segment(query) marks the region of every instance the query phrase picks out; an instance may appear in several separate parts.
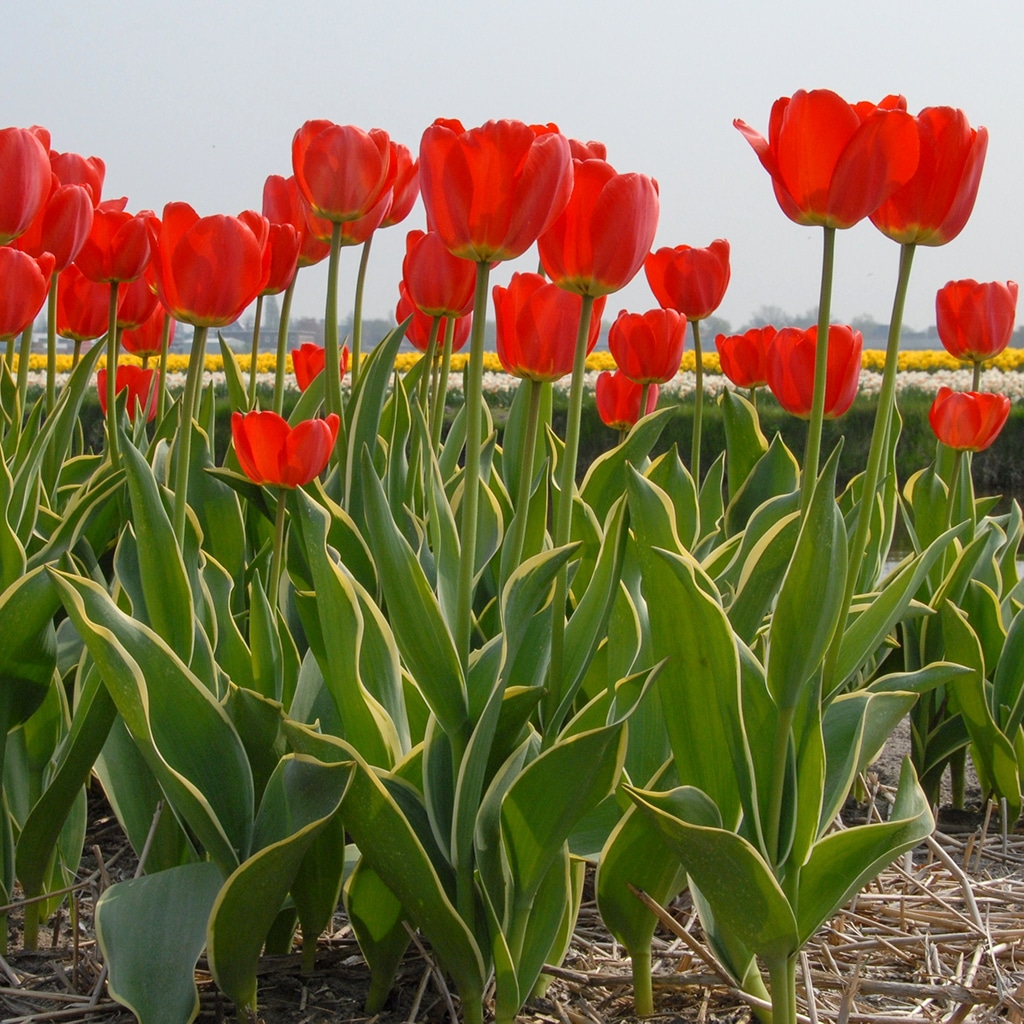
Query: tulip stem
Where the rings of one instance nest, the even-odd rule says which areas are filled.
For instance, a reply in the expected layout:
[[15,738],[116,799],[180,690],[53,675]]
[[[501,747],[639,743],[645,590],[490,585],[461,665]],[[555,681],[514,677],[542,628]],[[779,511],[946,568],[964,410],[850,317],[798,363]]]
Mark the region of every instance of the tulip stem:
[[[881,469],[890,434],[895,397],[902,323],[911,270],[916,247],[913,243],[901,244],[898,277],[889,328],[883,377],[864,476],[849,564],[842,607],[848,615],[855,594],[868,542],[877,489],[881,475]],[[836,630],[824,663],[823,692],[827,697],[842,680],[834,680],[834,674],[840,646],[845,630],[845,619],[842,627]]]
[[363,298],[366,273],[373,235],[363,243],[357,275],[354,301],[352,339],[351,370],[352,376],[351,385],[354,390],[358,381],[360,372]]
[[179,428],[176,443],[176,457],[174,495],[174,533],[180,549],[184,549],[191,438],[194,412],[205,363],[207,326],[195,326],[190,353],[184,393],[181,399]]
[[422,370],[419,382],[419,396],[420,406],[426,422],[428,422],[429,410],[430,382],[437,353],[437,342],[442,318],[438,316],[433,316],[426,350],[422,358]]
[[481,413],[485,323],[488,299],[489,262],[481,261],[477,265],[473,320],[470,344],[470,355],[466,379],[466,432],[462,508],[462,535],[455,622],[456,634],[456,646],[464,673],[468,671],[471,642],[473,583],[475,567],[482,436],[482,417]]
[[[568,544],[571,534],[573,499],[580,432],[583,389],[586,366],[587,347],[594,302],[594,296],[584,295],[582,299],[570,389],[565,442],[561,465],[553,544],[556,549]],[[544,741],[545,747],[555,740],[559,723],[553,720],[563,697],[563,666],[566,601],[567,597],[567,567],[563,566],[555,578],[552,605],[551,657],[548,675],[548,684],[544,707]]]
[[529,386],[529,403],[523,449],[521,457],[518,490],[512,527],[511,546],[507,563],[510,575],[520,563],[529,515],[529,505],[534,472],[535,454],[541,398],[543,382],[530,379],[524,381],[522,386]]
[[263,302],[264,297],[261,293],[257,298],[252,337],[249,373],[248,404],[248,410],[255,409],[257,374],[259,351],[259,344]]
[[273,401],[273,410],[279,415],[283,415],[284,388],[287,360],[287,346],[291,305],[298,273],[284,291],[278,328]]
[[338,334],[338,278],[340,255],[341,223],[333,223],[329,258],[324,340],[325,340],[325,403],[327,412],[342,416],[340,361]]
[[971,390],[973,392],[978,392],[980,388],[981,374],[981,362],[978,360],[974,360],[973,367],[972,385]]
[[815,361],[814,388],[801,485],[801,514],[806,515],[817,477],[820,452],[827,378],[828,340],[832,286],[834,268],[835,228],[826,226],[823,230],[824,236]]
[[645,381],[642,385],[640,404],[638,412],[638,419],[643,418],[646,413],[650,391],[651,383],[650,381]]
[[20,433],[27,402],[28,377],[30,362],[32,337],[34,324],[30,322],[23,330],[21,334],[18,358],[17,384],[18,404],[18,433]]
[[434,452],[439,451],[447,400],[448,381],[456,320],[454,317],[447,317],[446,322],[444,342],[441,359],[440,373],[436,392],[432,399],[431,408],[431,434]]
[[157,419],[158,425],[162,420],[166,412],[167,392],[166,377],[171,323],[172,319],[169,313],[165,312],[163,321],[159,368]]
[[119,467],[119,447],[117,433],[116,404],[116,376],[118,357],[118,345],[117,318],[119,281],[111,281],[110,286],[106,367],[107,440],[112,468],[116,471]]
[[48,417],[52,413],[56,398],[56,310],[59,274],[54,270],[51,280],[47,303],[47,356],[46,379],[46,401],[45,410]]
[[284,488],[277,488],[277,503],[275,515],[275,529],[268,598],[272,614],[276,617],[279,601],[279,593],[282,573],[286,523],[286,504]]
[[[691,457],[691,473],[694,481],[699,489],[700,483],[700,466],[703,400],[703,365],[699,321],[691,319],[695,354],[695,402]],[[646,412],[646,391],[640,410],[641,418]]]

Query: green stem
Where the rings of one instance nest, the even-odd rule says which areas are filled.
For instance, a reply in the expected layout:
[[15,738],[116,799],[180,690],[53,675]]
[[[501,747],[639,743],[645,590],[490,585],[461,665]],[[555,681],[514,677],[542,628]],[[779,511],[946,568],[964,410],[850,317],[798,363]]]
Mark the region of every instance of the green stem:
[[279,415],[283,414],[284,386],[286,372],[287,348],[290,314],[297,274],[286,289],[283,295],[278,331],[275,370],[273,401],[273,410]]
[[107,440],[112,468],[116,471],[119,467],[119,449],[117,433],[116,406],[116,374],[118,358],[118,347],[119,337],[116,324],[117,316],[119,282],[114,281],[110,283],[110,294],[108,324],[108,346],[106,362],[107,433]]
[[466,379],[466,427],[465,464],[463,481],[461,554],[460,559],[455,620],[456,646],[464,672],[468,671],[472,622],[473,581],[475,565],[480,473],[482,417],[481,412],[485,322],[488,303],[488,286],[490,267],[489,262],[477,262],[477,269],[472,330],[470,342],[470,355]]
[[823,253],[815,361],[814,389],[801,484],[801,514],[806,515],[818,472],[827,378],[828,334],[834,266],[835,228],[824,227]]
[[954,455],[953,466],[948,493],[947,507],[946,512],[946,531],[953,525],[953,511],[957,496],[956,493],[959,483],[964,459],[964,452],[960,450],[955,450]]
[[972,385],[971,390],[974,392],[978,392],[980,388],[981,370],[981,362],[977,360],[974,361],[973,370]]
[[261,293],[257,298],[251,346],[248,400],[248,407],[250,411],[255,408],[256,394],[256,383],[262,310],[264,297]]
[[646,413],[647,405],[649,397],[651,382],[644,382],[642,385],[641,398],[638,413],[638,419],[643,417]]
[[171,320],[171,315],[165,311],[163,322],[159,366],[159,372],[157,418],[157,424],[162,421],[166,411],[167,397],[167,385],[166,381]]
[[45,410],[48,418],[52,412],[56,399],[56,310],[59,274],[55,272],[51,275],[51,280],[47,303],[47,356],[46,379],[46,401]]
[[775,871],[777,878],[780,873],[779,845],[787,763],[792,726],[795,715],[795,707],[784,708],[780,707],[777,713],[772,768],[771,788],[769,794],[768,816],[765,823],[766,827],[765,842],[767,858]]
[[702,425],[703,393],[703,373],[702,354],[699,321],[694,319],[691,323],[695,354],[695,371],[696,375],[695,390],[695,404],[691,456],[691,473],[696,484],[700,487],[700,456]]
[[652,954],[650,946],[645,949],[630,949],[631,967],[634,995],[634,1015],[638,1017],[645,1017],[654,1014],[652,979]]
[[184,549],[191,438],[194,412],[199,392],[205,361],[207,326],[195,326],[189,358],[185,389],[181,402],[179,428],[176,443],[176,457],[174,495],[174,533],[180,549]]
[[270,591],[267,596],[272,614],[276,615],[278,606],[279,594],[282,573],[286,523],[286,504],[284,488],[278,488],[277,503],[275,518],[275,527],[274,542],[270,578]]
[[18,360],[17,385],[19,415],[23,418],[27,403],[28,377],[30,364],[33,329],[34,325],[30,322],[21,333]]
[[331,245],[329,258],[324,341],[325,339],[325,404],[327,413],[342,415],[340,356],[338,337],[338,273],[340,261],[340,247],[341,227],[340,223],[334,223],[332,227]]
[[363,296],[366,273],[373,235],[371,234],[363,244],[357,276],[354,301],[351,362],[352,388],[357,384],[360,372]]
[[[576,342],[567,414],[566,437],[560,474],[553,546],[559,548],[567,544],[571,534],[572,511],[581,422],[582,403],[587,347],[594,301],[594,296],[583,295]],[[564,566],[555,578],[552,606],[551,656],[544,710],[544,744],[549,745],[556,736],[559,723],[553,720],[562,698],[565,615],[567,592],[567,570]]]
[[76,339],[73,346],[72,369],[77,366],[81,357],[82,341]]
[[429,401],[431,372],[435,361],[438,334],[440,329],[441,317],[433,316],[426,351],[422,357],[423,365],[419,383],[419,402],[426,422],[429,422]]
[[797,1024],[796,985],[796,955],[794,954],[786,958],[765,960],[769,975],[773,1024]]
[[[855,594],[868,541],[877,488],[881,477],[881,469],[888,443],[895,400],[899,350],[905,303],[916,245],[911,243],[901,245],[898,277],[890,322],[883,376],[863,482],[842,607],[848,612]],[[835,688],[834,671],[845,627],[836,631],[826,657],[822,690],[827,696]]]
[[431,434],[434,451],[439,450],[446,407],[448,383],[456,319],[449,316],[446,320],[446,326],[439,379],[436,394],[431,403]]
[[15,346],[14,336],[11,336],[6,339],[5,361],[9,370],[13,371],[14,368]]
[[542,382],[531,379],[523,382],[523,386],[529,386],[529,401],[526,430],[521,460],[518,490],[510,540],[510,555],[507,563],[511,574],[520,563],[529,515],[529,506],[535,458],[541,395],[543,386]]

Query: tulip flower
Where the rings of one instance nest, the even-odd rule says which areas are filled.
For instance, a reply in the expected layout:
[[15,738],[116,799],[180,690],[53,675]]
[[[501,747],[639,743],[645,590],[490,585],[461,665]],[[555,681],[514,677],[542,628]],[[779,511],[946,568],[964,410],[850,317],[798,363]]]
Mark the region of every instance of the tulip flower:
[[283,417],[268,411],[255,411],[244,414],[235,411],[232,416],[232,437],[242,470],[254,483],[293,488],[307,485],[326,468],[340,425],[339,417],[330,415],[323,419],[306,420],[292,428]]
[[60,153],[50,150],[49,157],[51,169],[62,185],[76,184],[86,187],[90,194],[93,207],[100,205],[102,189],[105,177],[105,164],[103,160],[94,156],[86,158],[72,152]]
[[407,218],[419,194],[419,162],[413,158],[407,146],[390,141],[390,161],[394,171],[392,200],[387,213],[379,226],[387,228],[396,225]]
[[[158,299],[143,276],[123,286],[119,292],[117,312],[117,328],[121,330],[138,328],[150,318],[159,307]],[[159,309],[162,317],[162,308]]]
[[430,228],[438,233],[453,255],[479,262],[494,262],[512,259],[522,254],[566,208],[572,190],[573,172],[568,140],[548,126],[536,128],[517,121],[494,121],[467,131],[459,121],[439,119],[424,132],[420,148],[420,186]]
[[149,358],[161,355],[166,345],[173,341],[176,321],[170,319],[168,335],[165,341],[164,333],[165,311],[157,302],[148,318],[136,328],[128,328],[122,331],[120,340],[122,349],[142,358],[144,362]]
[[569,138],[570,153],[572,158],[580,161],[592,159],[607,160],[607,148],[604,143],[593,141],[584,142],[576,139]]
[[50,194],[52,174],[47,148],[33,130],[10,127],[0,130],[0,181],[4,182],[0,195],[0,245],[5,245],[27,230]]
[[[609,427],[619,430],[621,435],[629,431],[640,417],[641,399],[645,386],[631,380],[619,369],[614,372],[604,371],[598,376],[595,395],[597,409],[602,421]],[[650,414],[657,406],[659,387],[655,384],[648,389],[647,401],[644,410],[644,415]]]
[[640,384],[664,383],[672,379],[679,371],[685,342],[687,322],[676,310],[659,308],[642,313],[630,313],[623,310],[611,326],[608,338],[609,349],[619,369],[626,377]]
[[[801,418],[808,418],[812,411],[817,345],[817,326],[805,330],[788,326],[777,332],[767,351],[766,372],[768,386],[786,411]],[[857,394],[861,367],[862,333],[845,325],[830,325],[829,330],[824,415],[828,419],[839,417],[847,411]]]
[[918,131],[901,98],[890,97],[877,107],[870,104],[851,104],[830,90],[799,91],[791,97],[778,98],[771,112],[768,140],[738,118],[734,122],[771,176],[776,197],[785,215],[797,223],[844,229],[871,215],[913,176],[918,164],[919,148]]
[[89,235],[79,252],[75,262],[86,276],[95,281],[108,283],[132,281],[143,274],[150,259],[150,240],[145,214],[131,215],[114,204],[103,204],[95,210]]
[[9,339],[21,334],[33,322],[49,292],[54,264],[53,255],[44,252],[38,259],[9,246],[2,246],[0,250],[0,340]]
[[[301,391],[305,391],[316,377],[325,369],[325,347],[310,343],[305,343],[291,351],[292,366],[297,385]],[[348,369],[349,357],[348,346],[342,348],[340,373],[343,378]]]
[[109,310],[109,288],[107,284],[95,282],[86,277],[76,265],[72,264],[59,275],[56,317],[56,329],[59,336],[72,339],[76,342],[92,341],[102,336],[107,331]]
[[65,185],[56,184],[28,229],[12,243],[18,249],[36,257],[47,251],[55,257],[55,273],[60,273],[75,260],[90,233],[93,217],[91,194],[85,186],[73,184]]
[[[157,416],[157,401],[159,389],[159,376],[158,371],[129,364],[118,364],[115,376],[114,393],[127,392],[127,413],[130,421],[134,423],[141,409],[145,409],[147,422],[151,421]],[[97,371],[96,380],[99,403],[105,417],[108,410],[108,392],[107,370],[102,368]]]
[[743,334],[733,336],[717,335],[715,342],[719,355],[721,370],[736,387],[753,389],[763,386],[767,383],[766,366],[767,351],[777,332],[773,326],[768,325],[763,327],[750,329]]
[[958,452],[984,450],[994,442],[1007,420],[1010,409],[1010,399],[1001,394],[973,392],[955,392],[943,385],[938,391],[929,412],[930,424],[939,441]]
[[[497,336],[497,354],[506,372],[514,376],[540,382],[557,380],[572,373],[582,298],[533,273],[515,273],[507,287],[496,286],[493,290]],[[592,351],[600,332],[600,319],[605,301],[603,297],[596,302],[586,344],[586,353]]]
[[297,131],[292,141],[292,161],[297,186],[315,214],[336,223],[359,219],[364,216],[393,184],[394,175],[391,165],[390,141],[387,133],[378,128],[368,132],[353,126],[341,126],[327,120],[309,120]]
[[978,283],[972,279],[949,282],[938,291],[936,297],[936,323],[940,339],[944,347],[954,358],[979,364],[1000,354],[1009,344],[1013,335],[1018,294],[1018,285],[1015,281]]
[[581,295],[596,296],[614,292],[628,284],[640,269],[654,239],[659,215],[658,187],[654,180],[642,174],[618,174],[611,165],[601,159],[574,161],[573,190],[567,207],[538,240],[540,260],[548,277],[561,287]]
[[408,232],[402,270],[402,276],[410,301],[423,313],[429,316],[446,316],[463,317],[471,311],[474,297],[475,267],[470,261],[454,256],[450,253],[437,233],[415,230]]
[[320,241],[310,230],[305,212],[306,208],[294,176],[286,178],[279,175],[269,175],[264,185],[262,213],[273,224],[291,224],[300,239],[298,262],[299,268],[319,263],[329,255],[330,245]]
[[470,334],[472,318],[468,313],[455,317],[438,317],[424,313],[413,303],[403,280],[399,285],[400,297],[396,307],[396,320],[400,324],[411,316],[412,320],[406,330],[405,338],[419,351],[426,353],[429,347],[429,340],[432,333],[434,320],[438,320],[437,336],[443,336],[450,318],[454,323],[454,330],[451,348],[451,352],[458,352],[463,348]]
[[988,137],[987,128],[972,129],[962,111],[947,106],[923,109],[914,120],[919,139],[919,162],[913,177],[870,215],[872,223],[887,236],[902,244],[941,245],[953,239],[961,232],[974,207],[987,149]]

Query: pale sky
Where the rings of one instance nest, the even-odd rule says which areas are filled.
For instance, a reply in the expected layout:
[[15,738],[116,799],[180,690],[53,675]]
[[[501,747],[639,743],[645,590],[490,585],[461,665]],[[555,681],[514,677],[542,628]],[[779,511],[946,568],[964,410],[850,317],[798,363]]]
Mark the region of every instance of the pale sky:
[[[436,117],[459,117],[468,128],[495,117],[557,123],[567,136],[604,141],[616,170],[645,172],[659,180],[662,208],[656,245],[704,245],[721,236],[732,244],[732,281],[719,313],[737,328],[765,305],[799,314],[817,303],[822,231],[793,225],[775,203],[769,177],[731,122],[739,116],[765,134],[773,100],[802,88],[832,88],[852,102],[903,92],[913,114],[924,106],[953,105],[990,131],[988,157],[974,214],[960,237],[944,247],[917,251],[905,322],[917,330],[934,322],[934,292],[949,279],[1024,280],[1024,5],[1018,0],[977,0],[971,5],[940,0],[862,0],[857,4],[807,0],[588,0],[432,0],[273,0],[133,0],[33,0],[31,4],[5,1],[0,125],[47,126],[55,149],[99,155],[107,162],[105,197],[127,195],[131,212],[183,199],[204,215],[259,207],[267,174],[291,174],[290,143],[295,130],[310,117],[383,129],[416,152],[423,129]],[[838,236],[833,319],[889,318],[899,249],[866,221]],[[375,236],[363,315],[393,317],[406,232],[424,221],[419,203],[408,220]],[[323,316],[326,264],[300,272],[293,314]],[[621,308],[641,311],[657,305],[642,274],[608,302],[606,321]],[[359,250],[348,250],[342,258],[340,310],[350,310]],[[516,268],[507,263],[492,274],[495,284],[537,264],[533,249]]]

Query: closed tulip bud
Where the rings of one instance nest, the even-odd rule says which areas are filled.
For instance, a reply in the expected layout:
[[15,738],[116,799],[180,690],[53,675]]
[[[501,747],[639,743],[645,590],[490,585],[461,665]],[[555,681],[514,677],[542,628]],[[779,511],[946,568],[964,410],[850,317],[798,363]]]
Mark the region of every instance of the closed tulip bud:
[[751,329],[740,335],[733,336],[717,335],[715,342],[719,356],[722,373],[739,388],[755,388],[763,386],[767,383],[766,367],[767,351],[777,332],[773,326],[767,326]]
[[[291,352],[292,366],[297,385],[301,391],[305,391],[313,381],[325,369],[325,347],[310,343],[305,343]],[[348,369],[349,357],[349,348],[345,346],[341,350],[340,367],[340,374],[343,378]]]
[[[144,369],[132,364],[122,364],[117,367],[115,377],[115,393],[127,392],[126,410],[130,421],[134,423],[140,411],[144,409],[147,422],[154,419],[157,412],[159,388],[159,371],[152,369]],[[96,381],[99,404],[105,417],[107,410],[107,369],[97,370]]]
[[48,295],[54,268],[54,257],[49,253],[44,253],[37,259],[8,246],[2,246],[0,250],[0,340],[20,335],[34,320]]
[[686,336],[687,320],[674,310],[658,308],[641,314],[622,311],[610,328],[608,340],[609,350],[622,373],[637,383],[666,383],[679,372]]
[[1009,345],[1013,335],[1019,286],[1014,281],[981,283],[967,279],[949,282],[938,291],[936,297],[936,320],[938,333],[943,346],[953,357],[964,361],[982,362],[998,355]]
[[[597,379],[595,398],[598,412],[605,425],[624,433],[635,425],[639,418],[644,385],[631,380],[620,370],[613,372],[604,370]],[[650,414],[657,406],[659,391],[657,384],[650,384],[648,388],[648,398],[644,415]]]
[[[811,413],[816,360],[817,326],[804,330],[790,326],[779,330],[769,346],[766,361],[766,373],[768,386],[784,409],[794,415],[806,419]],[[841,416],[848,410],[857,394],[861,367],[862,333],[844,325],[830,325],[829,330],[824,416],[829,419]]]
[[645,273],[653,294],[663,308],[676,310],[688,320],[702,320],[712,315],[723,299],[731,277],[730,258],[730,245],[726,239],[718,239],[703,248],[681,245],[674,247],[664,247],[648,255],[644,264]]
[[[406,330],[405,337],[418,351],[427,352],[434,317],[423,312],[412,302],[404,283],[399,283],[400,297],[396,307],[396,320],[400,325],[411,316],[411,320]],[[453,336],[452,351],[457,352],[463,348],[470,335],[472,317],[468,314],[456,318]],[[441,344],[447,328],[447,318],[441,318],[437,332],[437,345]]]
[[954,392],[944,386],[939,389],[929,412],[930,424],[939,441],[956,451],[981,451],[990,446],[1001,431],[1009,415],[1011,401],[1002,394],[971,392]]
[[59,336],[81,342],[94,340],[106,333],[109,322],[110,285],[93,281],[86,277],[76,265],[72,264],[59,274],[57,296],[56,331]]
[[5,245],[27,230],[50,194],[52,173],[47,148],[34,130],[11,127],[0,130],[0,179],[4,187],[0,191],[0,245]]
[[293,427],[281,416],[271,411],[255,411],[244,414],[235,411],[232,416],[232,436],[240,466],[248,477],[257,484],[269,484],[287,488],[304,486],[318,476],[326,467],[335,444],[340,425],[339,415],[331,414],[325,418],[305,420]]

